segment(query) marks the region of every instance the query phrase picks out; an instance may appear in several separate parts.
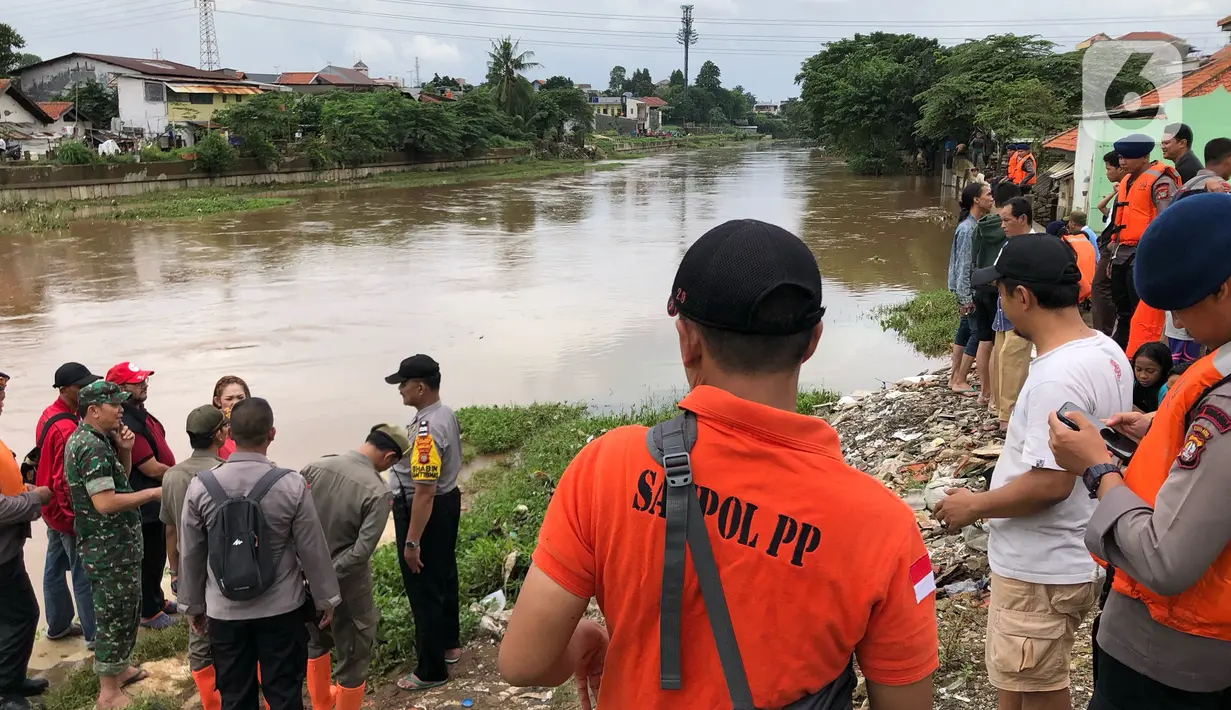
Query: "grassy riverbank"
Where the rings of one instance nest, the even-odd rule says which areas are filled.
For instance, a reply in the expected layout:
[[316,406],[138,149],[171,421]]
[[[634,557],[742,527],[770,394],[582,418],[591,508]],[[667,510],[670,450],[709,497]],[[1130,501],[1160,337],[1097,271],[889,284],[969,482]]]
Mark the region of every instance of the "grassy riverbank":
[[[98,679],[89,665],[85,664],[69,672],[61,681],[55,682],[43,699],[47,710],[80,710],[94,705],[99,689]],[[169,629],[161,631],[140,630],[133,656],[133,663],[140,664],[161,660],[187,654],[188,630],[184,622]],[[182,699],[169,692],[150,693],[138,683],[132,690],[141,700],[132,706],[131,710],[177,710],[182,703]]]
[[458,185],[491,181],[521,180],[617,169],[625,164],[617,162],[599,163],[583,160],[560,160],[527,158],[503,164],[478,166],[434,172],[419,171],[391,172],[345,183],[325,182],[280,186],[212,187],[162,191],[125,197],[17,205],[6,208],[15,215],[8,222],[0,221],[0,233],[37,233],[67,228],[74,221],[91,219],[98,220],[139,221],[194,218],[222,213],[245,212],[284,206],[298,202],[296,196],[322,190],[350,190],[374,188],[413,188]]
[[956,298],[948,290],[934,290],[917,294],[902,304],[880,307],[874,314],[883,329],[896,331],[899,336],[925,356],[937,357],[949,354],[959,319]]
[[[470,604],[501,588],[513,599],[527,570],[546,508],[556,484],[569,462],[589,441],[614,428],[632,424],[651,425],[675,415],[675,405],[648,405],[618,413],[597,413],[580,406],[560,404],[537,404],[529,406],[467,407],[458,411],[466,447],[481,455],[507,454],[505,461],[475,474],[465,488],[474,498],[462,517],[457,551],[464,636],[472,635],[479,619],[467,610]],[[397,668],[414,657],[414,630],[408,603],[403,592],[395,545],[379,548],[373,561],[375,595],[382,616],[371,674],[375,677]],[[811,414],[816,405],[838,398],[828,391],[803,391],[798,396],[798,411]],[[515,554],[507,584],[504,578],[506,563]]]

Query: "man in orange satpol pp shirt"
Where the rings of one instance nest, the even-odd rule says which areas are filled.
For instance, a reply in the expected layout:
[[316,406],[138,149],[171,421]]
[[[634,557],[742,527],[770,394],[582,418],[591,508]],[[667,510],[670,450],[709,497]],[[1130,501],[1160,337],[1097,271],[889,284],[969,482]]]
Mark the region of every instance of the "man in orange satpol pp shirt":
[[[822,330],[821,280],[815,258],[801,240],[782,229],[756,220],[726,222],[700,238],[683,257],[669,298],[668,313],[676,318],[680,353],[691,392],[678,406],[696,417],[696,442],[690,454],[695,489],[755,707],[779,708],[835,683],[857,656],[873,710],[921,710],[932,706],[932,674],[938,664],[932,569],[911,510],[878,482],[845,464],[836,432],[821,419],[795,413],[800,367],[815,352]],[[583,708],[591,708],[590,692],[598,693],[603,707],[642,710],[731,707],[733,703],[692,561],[682,576],[680,689],[665,690],[659,628],[664,560],[665,513],[664,470],[648,451],[646,427],[630,426],[613,430],[587,445],[571,463],[553,494],[529,572],[500,650],[500,671],[512,685],[554,686],[577,677]],[[596,598],[608,627],[582,618],[590,597]]]

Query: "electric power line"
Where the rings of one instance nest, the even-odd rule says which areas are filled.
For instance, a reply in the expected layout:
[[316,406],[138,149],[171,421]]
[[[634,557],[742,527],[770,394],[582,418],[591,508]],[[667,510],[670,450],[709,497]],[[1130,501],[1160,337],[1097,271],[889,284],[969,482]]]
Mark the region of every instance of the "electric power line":
[[[96,22],[109,22],[117,19],[115,9],[103,12],[93,13],[88,11],[81,13],[74,13],[69,17],[62,18],[56,17],[45,17],[36,22],[18,25],[14,23],[9,23],[23,35],[32,34],[45,30],[50,31],[56,31],[64,28],[66,24],[78,24]],[[160,12],[172,9],[177,5],[187,8],[192,6],[193,0],[138,0],[138,4],[123,7],[123,12],[127,14],[135,13],[139,15],[144,15],[156,10]]]
[[203,70],[217,70],[221,68],[214,17],[215,7],[214,0],[197,0],[199,12],[198,16],[200,52],[199,68]]
[[94,34],[103,29],[122,29],[134,26],[139,26],[161,22],[165,23],[171,20],[192,16],[197,13],[190,7],[179,11],[142,20],[136,20],[126,19],[112,23],[98,23],[86,26],[73,27],[66,30],[45,34],[32,35],[28,39],[46,40],[83,34]]

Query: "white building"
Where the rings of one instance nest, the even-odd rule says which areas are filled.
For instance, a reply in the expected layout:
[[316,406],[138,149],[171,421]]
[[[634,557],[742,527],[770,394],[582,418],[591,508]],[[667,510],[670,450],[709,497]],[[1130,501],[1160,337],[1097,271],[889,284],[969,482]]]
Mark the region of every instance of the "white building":
[[50,127],[52,120],[38,104],[25,95],[15,83],[8,79],[0,79],[0,138],[5,139],[6,147],[13,142],[19,143],[23,154],[27,154],[36,159],[40,157],[58,142],[58,137]]

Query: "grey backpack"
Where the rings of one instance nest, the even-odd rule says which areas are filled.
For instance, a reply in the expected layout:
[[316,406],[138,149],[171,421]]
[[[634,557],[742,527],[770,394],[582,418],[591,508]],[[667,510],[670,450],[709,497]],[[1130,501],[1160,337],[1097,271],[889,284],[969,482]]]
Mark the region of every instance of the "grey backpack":
[[[693,482],[690,452],[697,439],[696,415],[686,412],[650,429],[647,435],[647,445],[653,458],[663,465],[666,479],[665,488],[666,527],[660,613],[660,687],[665,690],[678,690],[681,686],[681,614],[686,559],[685,548],[690,549],[700,589],[734,710],[756,710],[737,642],[701,508]],[[857,681],[852,662],[834,681],[814,693],[792,703],[783,710],[851,710]]]

